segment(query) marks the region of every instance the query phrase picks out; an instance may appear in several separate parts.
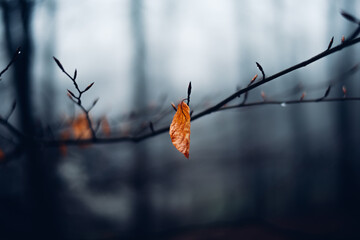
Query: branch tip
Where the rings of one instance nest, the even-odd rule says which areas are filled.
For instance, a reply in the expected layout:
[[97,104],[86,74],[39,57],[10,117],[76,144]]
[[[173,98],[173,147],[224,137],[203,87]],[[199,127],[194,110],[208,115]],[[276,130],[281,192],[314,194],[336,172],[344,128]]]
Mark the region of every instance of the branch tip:
[[265,74],[263,69],[261,65],[257,62],[256,63],[256,64],[258,68],[261,72],[263,77],[264,80],[265,78]]
[[340,12],[343,17],[349,21],[354,22],[352,23],[360,24],[360,20],[355,17],[352,15],[348,13],[343,10],[340,11],[342,12]]
[[81,92],[85,92],[89,90],[94,84],[94,82],[92,82],[92,83],[88,85],[88,86],[85,88],[86,89]]
[[68,94],[70,94],[72,97],[77,98],[73,92],[72,92],[68,89],[67,88]]
[[152,133],[154,133],[154,129],[153,124],[150,120],[149,125],[150,129]]
[[331,85],[329,85],[323,97],[324,98],[326,98],[329,94],[331,90]]
[[333,44],[334,38],[334,36],[333,36],[330,41],[328,46],[327,50],[330,50]]
[[100,98],[96,98],[93,102],[92,106],[95,106],[99,99]]
[[11,108],[5,119],[7,122],[13,113],[15,109],[17,104],[16,100],[14,100],[12,104]]
[[187,105],[189,105],[190,101],[190,97],[192,89],[192,85],[190,80],[188,87],[187,94]]
[[65,72],[65,70],[63,66],[59,60],[55,57],[53,55],[53,58],[56,63],[60,69],[64,72]]

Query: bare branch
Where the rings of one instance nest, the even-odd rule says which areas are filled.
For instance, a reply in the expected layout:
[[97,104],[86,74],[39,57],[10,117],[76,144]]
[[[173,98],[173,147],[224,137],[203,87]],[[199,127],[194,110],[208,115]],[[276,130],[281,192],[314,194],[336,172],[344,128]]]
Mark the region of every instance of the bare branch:
[[187,97],[187,105],[189,105],[190,101],[190,97],[192,88],[191,81],[190,81],[188,86]]
[[343,17],[348,20],[354,23],[359,24],[360,24],[360,20],[348,13],[343,10],[340,12]]
[[11,60],[8,64],[0,73],[0,78],[2,75],[3,74],[4,74],[17,59],[18,57],[21,53],[21,47],[18,47]]
[[0,125],[2,125],[10,131],[11,133],[20,138],[25,138],[25,136],[17,129],[5,119],[4,119],[0,117]]
[[[360,101],[360,98],[338,98],[326,99],[330,91],[330,87],[326,90],[325,94],[322,98],[310,99],[304,100],[306,99],[301,98],[297,100],[287,101],[264,101],[249,103],[242,103],[237,105],[224,107],[224,105],[235,99],[238,95],[246,93],[264,84],[298,69],[304,67],[325,57],[360,42],[360,37],[355,39],[349,40],[337,46],[323,52],[295,65],[281,71],[260,81],[251,83],[245,88],[239,90],[213,106],[191,117],[191,121],[193,121],[211,113],[231,109],[256,106],[265,105],[275,105],[284,106],[292,104],[312,103],[319,102],[331,102]],[[62,144],[67,145],[89,144],[90,143],[104,144],[124,142],[138,142],[158,135],[169,131],[169,126],[164,127],[139,136],[127,136],[107,138],[76,139],[62,140],[53,140],[37,139],[40,141],[46,146],[58,146]],[[86,108],[82,110],[86,113]],[[176,110],[175,106],[174,110]]]
[[258,67],[262,74],[263,79],[262,80],[266,79],[265,78],[265,74],[263,69],[261,65],[257,62],[256,63],[257,67]]
[[342,44],[332,48],[333,49],[323,51],[319,54],[304,61],[286,69],[253,84],[247,87],[236,92],[218,103],[211,107],[199,113],[192,117],[192,120],[195,120],[203,116],[211,113],[216,111],[226,104],[234,99],[239,95],[247,92],[264,84],[280,77],[301,68],[306,66],[321,59],[325,57],[341,50],[347,47],[351,46],[360,42],[360,37],[355,39],[349,40]]
[[87,86],[82,92],[83,93],[89,90],[94,84],[94,82],[93,82]]
[[331,49],[332,45],[333,45],[334,37],[335,36],[333,36],[330,41],[328,46],[327,50]]
[[[49,140],[39,139],[43,144],[45,146],[52,146],[54,147],[62,145],[70,145],[93,144],[107,144],[125,142],[139,142],[144,140],[161,134],[169,131],[169,126],[156,130],[152,131],[149,133],[144,134],[140,136],[126,136],[109,138],[83,139],[56,140]],[[216,111],[222,111],[241,108],[268,105],[272,105],[285,106],[293,104],[311,103],[315,103],[320,101],[318,99],[310,99],[306,100],[302,100],[282,101],[262,101],[245,104],[240,104],[231,106],[223,107]],[[360,101],[360,97],[353,98],[337,98],[327,99],[321,100],[321,102],[343,102]]]
[[7,122],[13,113],[16,107],[16,101],[14,100],[11,108],[9,112],[5,118],[5,119]]
[[219,111],[241,108],[246,107],[250,107],[266,105],[275,105],[284,106],[294,104],[308,103],[325,102],[343,102],[360,101],[360,97],[354,97],[350,98],[332,98],[319,100],[318,98],[312,99],[303,99],[286,101],[261,101],[250,103],[244,105],[240,104],[231,106],[222,107]]
[[[78,92],[78,96],[77,97],[74,93],[67,89],[69,98],[80,107],[83,112],[85,113],[86,117],[92,136],[93,139],[97,138],[96,137],[96,132],[93,127],[89,114],[90,110],[94,107],[98,99],[94,101],[92,105],[88,110],[82,105],[81,98],[82,94],[89,90],[92,86],[93,86],[94,82],[89,85],[82,91],[80,89],[76,81],[77,74],[77,70],[75,69],[73,78],[68,72],[67,73],[60,61],[55,57],[53,57],[53,58],[58,66],[72,81],[75,87],[75,88]],[[74,100],[75,97],[77,101]]]

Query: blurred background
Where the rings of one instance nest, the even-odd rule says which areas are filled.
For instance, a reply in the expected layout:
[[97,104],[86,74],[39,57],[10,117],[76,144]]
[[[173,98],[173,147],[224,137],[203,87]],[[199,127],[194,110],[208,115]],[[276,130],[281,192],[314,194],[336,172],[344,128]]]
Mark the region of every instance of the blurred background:
[[[0,239],[105,239],[319,239],[351,239],[358,237],[356,229],[359,223],[360,118],[358,102],[336,102],[273,106],[267,105],[217,112],[192,122],[190,161],[174,148],[167,133],[136,143],[99,144],[90,146],[69,146],[65,153],[54,147],[30,146],[0,164]],[[11,59],[17,47],[22,46],[22,53],[14,65],[0,78],[0,115],[5,117],[15,99],[18,105],[9,121],[28,135],[59,138],[70,120],[82,113],[66,96],[67,89],[74,90],[73,83],[59,69],[51,57],[55,55],[70,74],[77,68],[77,81],[82,89],[94,81],[94,86],[84,95],[83,104],[88,108],[97,97],[98,102],[90,113],[94,121],[105,118],[109,121],[112,136],[151,132],[146,126],[152,120],[155,130],[170,124],[173,114],[171,102],[177,103],[186,97],[188,82],[192,82],[191,108],[195,114],[234,93],[238,88],[246,86],[255,74],[261,75],[254,62],[259,62],[269,76],[324,51],[334,35],[334,45],[340,44],[342,35],[349,36],[357,26],[340,16],[341,9],[360,18],[360,2],[353,0],[326,1],[254,0],[182,0],[103,0],[0,0],[0,64],[2,70]],[[360,96],[359,71],[348,72],[358,62],[359,46],[355,45],[266,84],[250,92],[248,102],[261,101],[261,90],[269,100],[298,100],[304,91],[309,99],[323,96],[328,86],[333,85],[329,97],[343,97],[342,86],[346,87],[348,97]],[[2,127],[0,131],[0,148],[6,153],[15,149],[18,140]],[[240,97],[233,104],[242,102]]]

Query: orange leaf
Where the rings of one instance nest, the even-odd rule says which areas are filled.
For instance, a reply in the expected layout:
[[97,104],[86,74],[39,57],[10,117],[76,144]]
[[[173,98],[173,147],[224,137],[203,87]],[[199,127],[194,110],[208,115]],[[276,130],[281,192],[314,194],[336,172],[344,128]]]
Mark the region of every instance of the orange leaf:
[[[76,139],[88,139],[92,138],[92,134],[90,129],[89,126],[86,115],[84,113],[79,115],[73,120],[72,126],[71,126],[73,134]],[[81,144],[78,146],[82,147],[86,147],[90,145],[88,144]]]
[[80,139],[88,139],[92,137],[88,122],[85,114],[81,114],[77,117],[75,118],[72,124],[72,128],[73,132],[75,138]]
[[186,158],[189,158],[190,138],[190,109],[188,105],[183,101],[178,105],[178,106],[172,122],[170,126],[169,135],[170,133],[171,140],[173,144],[177,149],[179,151],[184,154]]

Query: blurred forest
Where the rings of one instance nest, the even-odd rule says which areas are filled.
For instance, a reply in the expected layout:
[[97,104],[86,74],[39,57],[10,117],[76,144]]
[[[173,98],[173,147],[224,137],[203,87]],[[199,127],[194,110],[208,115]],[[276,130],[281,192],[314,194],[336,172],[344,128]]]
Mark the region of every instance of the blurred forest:
[[[259,105],[216,112],[192,122],[189,161],[173,147],[168,133],[160,134],[138,142],[118,142],[97,144],[46,147],[37,141],[21,141],[6,126],[6,121],[0,121],[0,239],[195,239],[359,239],[360,193],[360,122],[359,101],[336,101],[294,104]],[[217,103],[248,84],[255,74],[262,75],[254,62],[259,62],[268,76],[301,62],[325,50],[334,35],[334,46],[341,44],[341,36],[349,36],[358,26],[340,15],[341,9],[360,19],[360,2],[353,0],[326,1],[256,0],[182,0],[106,0],[102,1],[88,0],[0,0],[0,70],[5,69],[20,46],[21,52],[9,69],[0,78],[0,119],[5,119],[27,136],[58,140],[83,111],[67,97],[67,89],[74,91],[74,84],[59,68],[52,58],[57,57],[71,75],[77,68],[77,82],[82,90],[95,82],[82,98],[82,103],[87,109],[99,98],[89,114],[101,137],[113,137],[151,133],[150,120],[154,130],[169,126],[174,112],[171,105],[187,97],[187,87],[191,80],[193,86],[190,107],[195,114]],[[269,100],[287,101],[301,98],[312,99],[322,96],[331,84],[330,98],[360,97],[359,71],[352,67],[358,65],[359,44],[355,44],[248,92],[248,102],[262,101],[261,93]],[[237,98],[231,103],[240,104],[243,98]],[[105,131],[104,120],[109,123],[109,129]],[[14,112],[6,118],[14,105]]]

